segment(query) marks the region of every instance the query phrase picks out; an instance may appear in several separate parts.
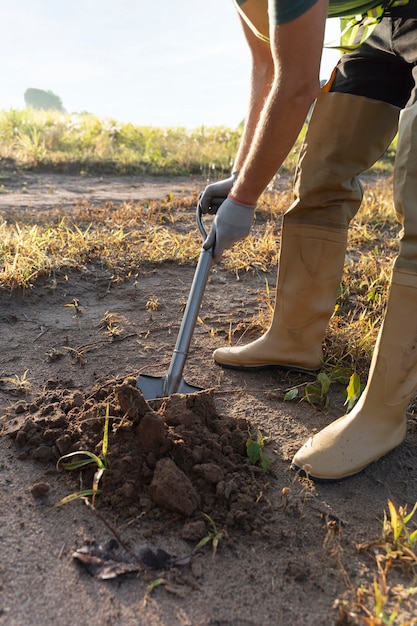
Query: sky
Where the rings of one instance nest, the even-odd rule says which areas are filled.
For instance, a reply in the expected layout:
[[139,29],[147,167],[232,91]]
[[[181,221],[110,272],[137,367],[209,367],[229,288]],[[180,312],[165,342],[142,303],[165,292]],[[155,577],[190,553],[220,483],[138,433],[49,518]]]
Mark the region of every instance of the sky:
[[[0,54],[1,62],[0,110],[25,108],[24,93],[28,87],[49,90],[61,98],[64,107],[68,113],[87,111],[103,118],[143,125],[195,128],[202,125],[236,127],[246,115],[249,84],[249,54],[232,0],[0,0]],[[328,77],[337,59],[337,52],[324,51],[320,78]],[[335,39],[337,32],[336,20],[330,20],[327,39]]]

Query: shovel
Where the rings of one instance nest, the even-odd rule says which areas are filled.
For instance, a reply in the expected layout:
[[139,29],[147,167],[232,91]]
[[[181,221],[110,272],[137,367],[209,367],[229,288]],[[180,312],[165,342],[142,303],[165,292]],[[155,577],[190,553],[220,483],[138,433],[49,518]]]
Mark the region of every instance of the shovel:
[[[142,393],[146,401],[166,397],[173,393],[192,394],[201,391],[202,388],[190,385],[184,380],[182,376],[191,340],[199,312],[202,299],[208,278],[212,260],[213,248],[206,249],[203,246],[193,280],[173,354],[167,374],[162,377],[158,377],[142,374],[138,378],[136,386]],[[202,219],[201,210],[197,206],[196,215],[197,223],[204,242],[207,236]]]

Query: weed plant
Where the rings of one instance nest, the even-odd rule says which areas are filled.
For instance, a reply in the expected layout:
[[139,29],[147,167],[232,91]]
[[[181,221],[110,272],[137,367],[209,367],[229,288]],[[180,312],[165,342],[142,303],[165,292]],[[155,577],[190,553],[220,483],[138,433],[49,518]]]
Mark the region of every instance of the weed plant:
[[[417,616],[404,622],[401,618],[402,607],[409,608],[409,603],[413,601],[417,594],[416,579],[417,557],[416,553],[417,535],[417,530],[414,518],[417,508],[417,502],[408,514],[406,506],[397,508],[392,501],[388,500],[388,514],[384,512],[381,538],[373,542],[358,545],[358,550],[366,552],[375,560],[375,571],[372,585],[363,585],[356,590],[357,601],[351,606],[345,605],[344,610],[354,620],[354,624],[373,626],[387,625],[410,626],[417,624]],[[409,584],[405,585],[390,580],[394,573],[400,573]]]
[[109,466],[108,457],[109,417],[109,405],[107,405],[104,423],[103,436],[100,456],[88,450],[80,450],[66,454],[60,457],[57,462],[57,470],[61,464],[65,470],[72,471],[79,471],[92,465],[96,467],[91,488],[81,490],[68,495],[59,501],[55,506],[60,506],[76,499],[91,497],[91,504],[94,509],[96,496],[100,494],[99,485],[104,472]]

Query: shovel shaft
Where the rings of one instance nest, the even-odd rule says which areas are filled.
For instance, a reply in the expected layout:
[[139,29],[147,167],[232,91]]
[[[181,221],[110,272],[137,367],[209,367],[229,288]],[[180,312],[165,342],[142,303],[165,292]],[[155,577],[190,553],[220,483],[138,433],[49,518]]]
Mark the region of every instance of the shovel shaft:
[[[213,248],[205,249],[203,245],[193,280],[173,354],[167,374],[163,377],[156,377],[140,374],[136,386],[141,390],[146,400],[150,400],[168,396],[174,393],[196,393],[200,388],[189,385],[183,380],[182,375],[191,341],[209,274],[212,261]],[[204,242],[207,236],[202,219],[201,210],[197,207],[196,217],[198,226]]]
[[194,330],[208,278],[212,261],[212,249],[206,250],[203,248],[201,252],[190,291],[176,343],[166,378],[165,387],[165,394],[169,395],[177,392],[182,379],[182,375],[189,349]]

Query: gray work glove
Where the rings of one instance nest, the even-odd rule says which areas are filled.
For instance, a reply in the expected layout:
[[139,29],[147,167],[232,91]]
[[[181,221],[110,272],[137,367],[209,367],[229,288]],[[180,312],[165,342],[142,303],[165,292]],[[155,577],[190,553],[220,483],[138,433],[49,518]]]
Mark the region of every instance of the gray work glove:
[[210,232],[203,244],[204,249],[209,249],[213,246],[213,260],[217,263],[221,260],[224,250],[232,247],[235,242],[248,236],[253,222],[256,205],[245,205],[233,199],[229,196],[220,206],[213,221]]
[[200,196],[198,206],[202,214],[215,214],[222,202],[226,199],[232,188],[238,176],[238,172],[234,172],[230,177],[224,180],[213,183],[207,186]]

